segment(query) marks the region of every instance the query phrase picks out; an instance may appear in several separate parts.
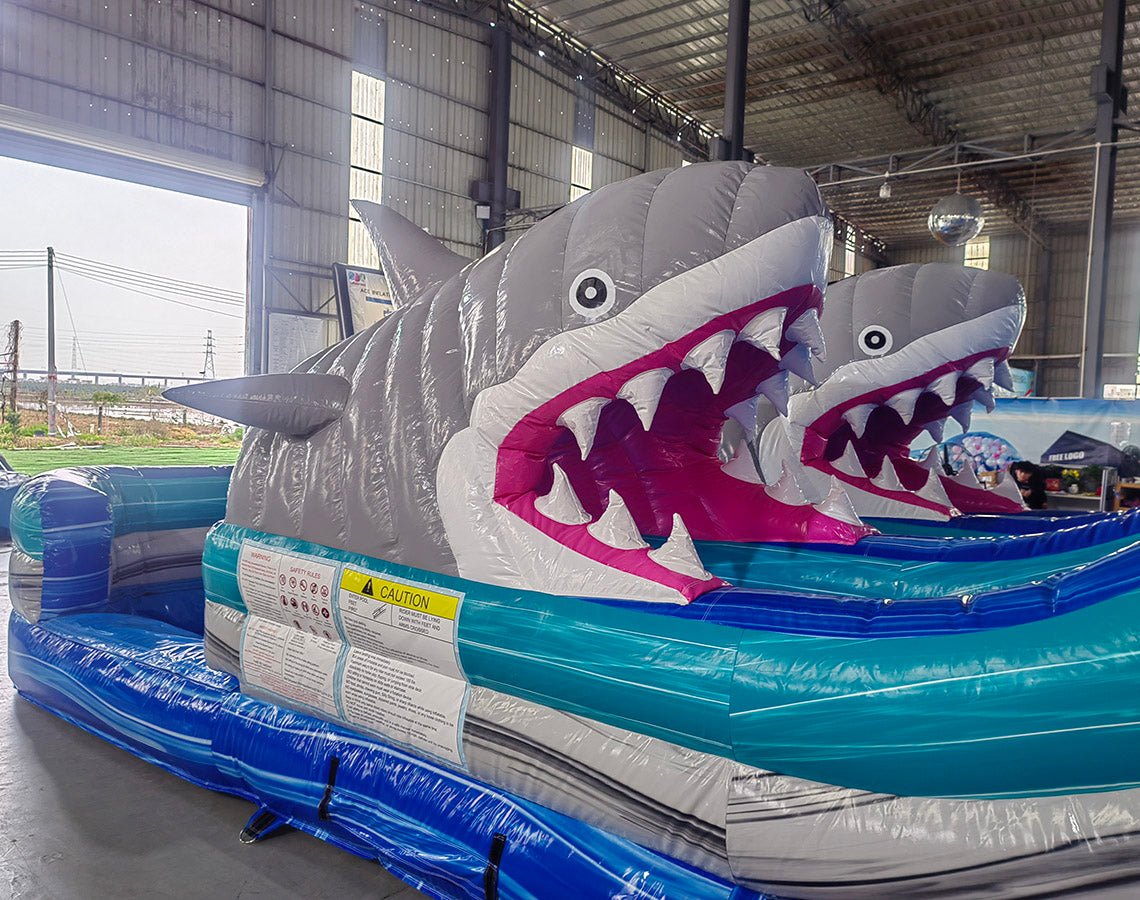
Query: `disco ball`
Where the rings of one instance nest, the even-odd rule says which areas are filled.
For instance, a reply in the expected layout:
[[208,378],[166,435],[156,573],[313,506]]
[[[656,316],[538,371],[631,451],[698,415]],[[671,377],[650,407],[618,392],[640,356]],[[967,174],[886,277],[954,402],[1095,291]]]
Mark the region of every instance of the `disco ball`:
[[985,221],[981,205],[975,198],[956,193],[944,197],[935,204],[928,217],[928,227],[933,237],[942,243],[952,246],[961,246],[981,233]]

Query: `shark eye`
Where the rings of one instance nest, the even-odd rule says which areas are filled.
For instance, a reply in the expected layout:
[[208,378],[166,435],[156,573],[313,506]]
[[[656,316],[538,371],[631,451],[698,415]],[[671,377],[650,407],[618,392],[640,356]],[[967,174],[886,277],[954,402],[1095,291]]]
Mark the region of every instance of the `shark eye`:
[[858,348],[868,356],[880,356],[889,352],[892,348],[893,340],[891,332],[881,325],[869,325],[860,332],[857,340]]
[[587,318],[592,319],[602,316],[612,308],[616,300],[616,290],[613,280],[604,271],[597,269],[587,269],[575,277],[570,287],[568,299],[571,307],[577,312]]

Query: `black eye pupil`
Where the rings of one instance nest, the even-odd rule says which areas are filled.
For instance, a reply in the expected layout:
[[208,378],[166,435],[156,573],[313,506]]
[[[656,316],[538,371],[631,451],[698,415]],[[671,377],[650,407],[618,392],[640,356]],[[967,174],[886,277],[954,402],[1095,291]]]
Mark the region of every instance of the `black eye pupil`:
[[881,349],[885,344],[885,335],[879,331],[872,331],[865,335],[864,341],[867,347],[874,350]]
[[607,288],[603,281],[596,277],[587,277],[580,282],[575,292],[576,299],[584,308],[593,309],[600,307],[607,300]]

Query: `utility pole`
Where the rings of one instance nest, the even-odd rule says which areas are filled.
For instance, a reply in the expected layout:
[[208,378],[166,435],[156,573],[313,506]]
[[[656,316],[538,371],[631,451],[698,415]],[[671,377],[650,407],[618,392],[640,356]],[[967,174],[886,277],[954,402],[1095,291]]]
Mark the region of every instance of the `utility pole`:
[[212,336],[212,330],[208,330],[206,339],[205,350],[205,358],[203,370],[199,373],[208,380],[216,379],[215,368],[214,340]]
[[56,391],[57,383],[57,373],[55,357],[54,281],[54,250],[50,245],[47,249],[47,331],[48,378],[47,399],[48,436],[58,436],[57,424]]
[[21,323],[18,319],[10,323],[8,335],[8,343],[5,355],[8,360],[8,370],[11,380],[9,391],[10,395],[0,400],[0,407],[13,414],[18,413],[17,404],[18,378],[19,366],[19,353],[21,333]]

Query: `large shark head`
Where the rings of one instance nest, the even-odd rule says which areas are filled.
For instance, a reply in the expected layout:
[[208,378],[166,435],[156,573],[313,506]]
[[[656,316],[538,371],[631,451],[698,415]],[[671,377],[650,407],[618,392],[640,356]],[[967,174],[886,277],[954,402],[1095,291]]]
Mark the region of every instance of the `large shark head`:
[[357,205],[379,246],[400,308],[387,319],[301,365],[282,394],[297,392],[296,378],[306,379],[323,401],[262,404],[262,423],[275,431],[246,440],[231,489],[228,520],[475,579],[563,594],[683,601],[721,584],[703,569],[691,539],[853,542],[868,532],[839,489],[816,505],[807,503],[790,478],[768,488],[760,481],[739,424],[761,401],[784,408],[790,371],[802,371],[823,346],[819,318],[833,228],[814,183],[801,171],[736,163],[712,163],[644,174],[594,191],[541,221],[513,242],[466,266],[405,220],[373,204]]
[[909,446],[924,430],[941,442],[945,423],[951,416],[968,430],[972,411],[977,404],[993,409],[992,384],[1011,386],[1007,359],[1019,335],[1024,319],[1025,299],[1018,281],[1012,276],[958,265],[926,264],[879,269],[829,286],[823,323],[827,352],[826,362],[814,365],[820,386],[799,391],[791,398],[787,420],[769,423],[758,444],[763,471],[774,474],[784,464],[794,465],[810,495],[834,478],[843,483],[860,514],[945,518],[956,511],[1015,510],[1023,508],[1016,493],[984,491],[969,471],[954,480],[943,475],[935,454],[922,463],[909,459]]
[[[505,252],[485,289],[479,263],[470,280],[478,292],[496,295],[497,342],[508,338],[516,361],[475,397],[469,427],[451,439],[438,470],[440,504],[452,549],[464,575],[558,592],[663,599],[689,598],[721,583],[703,570],[690,538],[730,540],[822,540],[852,542],[867,532],[840,496],[818,509],[792,493],[788,484],[772,491],[759,482],[749,455],[733,413],[762,397],[781,406],[786,402],[788,368],[822,348],[818,323],[831,226],[814,184],[801,171],[736,164],[708,164],[649,174],[597,190],[534,227]],[[645,538],[669,538],[654,550]]]

